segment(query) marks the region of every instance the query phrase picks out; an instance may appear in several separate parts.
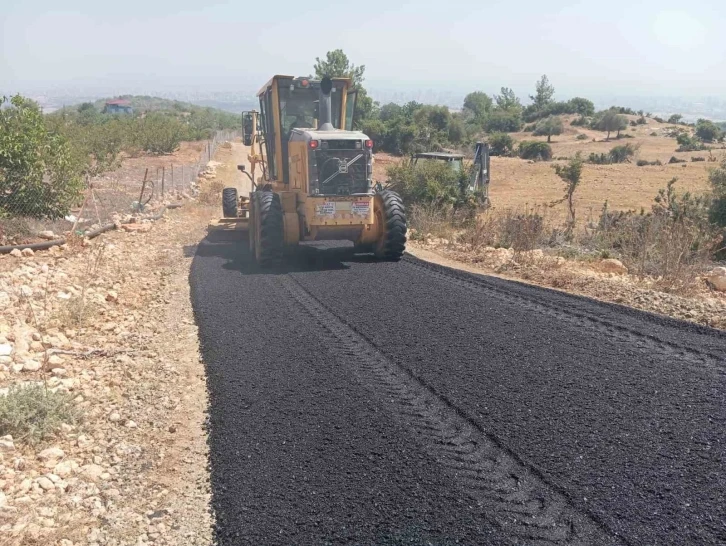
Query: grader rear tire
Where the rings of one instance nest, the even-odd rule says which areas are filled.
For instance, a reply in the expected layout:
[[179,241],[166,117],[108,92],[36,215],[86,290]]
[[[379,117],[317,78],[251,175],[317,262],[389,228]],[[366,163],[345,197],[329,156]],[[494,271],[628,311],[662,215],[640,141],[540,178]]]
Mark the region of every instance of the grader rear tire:
[[237,189],[233,187],[228,187],[223,189],[222,194],[222,200],[223,216],[226,218],[233,218],[237,217],[238,195]]
[[255,256],[260,266],[269,267],[279,265],[282,260],[284,246],[283,213],[279,195],[272,192],[264,191],[255,193],[257,199],[255,220],[257,237],[254,243]]
[[399,261],[405,250],[407,227],[405,209],[402,200],[398,194],[389,190],[384,190],[377,194],[375,212],[376,220],[382,227],[379,238],[374,247],[374,253],[377,258],[392,261]]

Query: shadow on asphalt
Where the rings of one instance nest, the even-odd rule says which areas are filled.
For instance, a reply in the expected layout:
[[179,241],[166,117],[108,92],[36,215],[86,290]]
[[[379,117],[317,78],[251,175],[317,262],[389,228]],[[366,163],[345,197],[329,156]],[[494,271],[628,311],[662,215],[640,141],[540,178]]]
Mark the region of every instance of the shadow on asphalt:
[[229,270],[239,271],[242,275],[277,275],[298,272],[345,270],[350,268],[350,263],[373,263],[377,261],[372,254],[358,254],[353,251],[352,243],[345,241],[327,241],[301,244],[286,255],[282,263],[276,267],[262,268],[257,265],[250,251],[247,237],[239,234],[220,232],[212,232],[197,245],[184,246],[184,257],[194,256],[198,258],[217,257],[227,260],[223,267]]

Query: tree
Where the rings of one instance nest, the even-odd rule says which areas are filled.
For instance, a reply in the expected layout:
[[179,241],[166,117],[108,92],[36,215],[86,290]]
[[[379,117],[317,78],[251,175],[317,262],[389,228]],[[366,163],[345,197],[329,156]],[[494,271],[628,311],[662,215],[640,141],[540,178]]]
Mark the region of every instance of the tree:
[[354,86],[357,90],[357,100],[354,115],[354,127],[359,128],[364,120],[370,117],[374,106],[372,98],[368,96],[367,92],[363,85],[365,70],[365,65],[356,66],[350,62],[347,56],[342,49],[337,49],[326,53],[326,57],[323,61],[317,56],[314,67],[315,77],[319,79],[325,76],[334,77],[344,77],[351,78]]
[[538,111],[544,110],[548,105],[554,101],[553,99],[555,91],[554,87],[550,84],[547,76],[543,75],[537,83],[536,86],[536,91],[535,95],[530,97]]
[[551,116],[539,121],[536,126],[534,133],[535,136],[547,136],[547,142],[551,142],[551,136],[563,134],[562,133],[564,129],[562,119],[558,116]]
[[617,131],[619,137],[619,132],[627,127],[627,120],[623,115],[618,114],[616,110],[611,109],[604,112],[595,124],[594,128],[608,133],[606,139],[609,141],[611,131]]
[[582,116],[592,116],[595,112],[595,108],[593,102],[587,99],[579,97],[575,97],[568,101],[569,107],[569,113],[575,114],[579,114]]
[[[713,223],[721,227],[726,227],[726,160],[723,160],[718,168],[713,169],[709,174],[709,181],[713,191],[713,200],[709,208],[709,220]],[[725,238],[722,240],[722,244],[726,246],[726,233],[724,233]]]
[[507,112],[517,111],[521,113],[522,107],[521,102],[512,89],[505,87],[501,87],[501,95],[495,95],[496,109]]
[[76,205],[82,189],[82,184],[79,166],[75,164],[68,142],[63,135],[49,131],[38,104],[17,94],[10,101],[10,107],[4,107],[7,97],[0,98],[0,216],[11,215],[22,215],[38,218],[56,219],[67,215],[71,207]]
[[684,117],[680,114],[672,114],[668,120],[668,123],[675,124],[680,124],[683,118]]
[[711,121],[704,119],[700,119],[697,121],[695,135],[705,142],[712,142],[721,139],[723,135],[722,131]]
[[478,121],[483,121],[491,110],[493,103],[492,99],[484,92],[476,91],[469,94],[465,97],[463,107],[464,111],[468,112]]
[[484,120],[484,129],[487,133],[500,132],[516,132],[520,130],[522,126],[521,114],[517,111],[505,111],[495,110]]
[[490,146],[490,155],[495,156],[509,156],[513,154],[514,148],[514,140],[508,133],[493,133],[488,137],[488,142]]
[[553,204],[561,203],[567,200],[568,210],[568,222],[567,235],[571,237],[576,221],[576,213],[574,203],[574,194],[581,181],[581,177],[584,163],[579,152],[570,160],[567,165],[552,165],[556,173],[562,180],[566,184],[565,193],[562,198]]

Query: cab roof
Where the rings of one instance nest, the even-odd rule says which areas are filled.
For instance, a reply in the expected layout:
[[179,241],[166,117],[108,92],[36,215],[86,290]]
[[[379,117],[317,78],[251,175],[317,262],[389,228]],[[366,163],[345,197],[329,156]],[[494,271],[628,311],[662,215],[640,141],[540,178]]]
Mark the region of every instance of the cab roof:
[[[258,97],[262,95],[272,86],[273,82],[277,79],[283,79],[302,80],[306,79],[315,86],[319,86],[321,80],[310,77],[298,77],[286,75],[275,75],[258,91],[257,95]],[[331,78],[333,82],[347,82],[349,85],[352,84],[352,78],[336,77]]]
[[448,153],[440,152],[426,152],[422,153],[416,153],[414,157],[419,158],[442,159],[463,159],[465,155],[461,154]]

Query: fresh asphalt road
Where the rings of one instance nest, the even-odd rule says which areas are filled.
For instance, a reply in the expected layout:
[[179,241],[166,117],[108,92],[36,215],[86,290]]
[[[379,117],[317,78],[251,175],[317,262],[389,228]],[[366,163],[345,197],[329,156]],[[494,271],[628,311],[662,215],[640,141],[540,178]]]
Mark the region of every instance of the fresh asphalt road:
[[645,545],[726,544],[726,380],[726,334],[570,295],[426,264],[408,256],[398,263],[378,263],[347,248],[305,248],[279,270],[264,272],[253,266],[245,243],[211,235],[197,246],[190,278],[210,394],[209,440],[215,531],[218,544],[620,544]]

